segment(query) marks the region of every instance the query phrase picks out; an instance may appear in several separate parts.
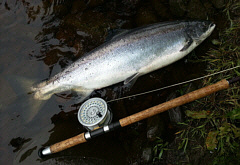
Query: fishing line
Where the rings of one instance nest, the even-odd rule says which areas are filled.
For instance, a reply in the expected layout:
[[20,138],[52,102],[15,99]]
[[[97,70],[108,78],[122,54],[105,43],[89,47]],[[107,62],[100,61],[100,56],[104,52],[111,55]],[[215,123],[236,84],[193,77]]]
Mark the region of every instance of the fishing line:
[[[214,73],[207,75],[197,78],[189,80],[182,82],[167,86],[160,88],[159,88],[152,90],[136,94],[128,96],[122,97],[115,99],[113,99],[106,102],[108,103],[113,102],[129,98],[138,96],[147,94],[151,93],[165,89],[166,89],[176,86],[184,84],[195,81],[209,77],[222,73],[235,69],[240,67],[240,65],[224,70]],[[19,94],[15,96],[0,100],[0,105],[4,102],[10,99],[13,99],[22,95],[28,95],[32,93],[27,92],[29,93],[25,93]]]
[[148,91],[132,95],[118,98],[117,99],[113,99],[106,102],[108,103],[113,102],[129,98],[143,95],[151,93],[165,89],[171,88],[172,87],[177,86],[188,83],[202,79],[216,75],[222,73],[235,69],[240,67],[240,65],[227,69],[214,73],[200,77],[193,79],[178,83],[163,87]]

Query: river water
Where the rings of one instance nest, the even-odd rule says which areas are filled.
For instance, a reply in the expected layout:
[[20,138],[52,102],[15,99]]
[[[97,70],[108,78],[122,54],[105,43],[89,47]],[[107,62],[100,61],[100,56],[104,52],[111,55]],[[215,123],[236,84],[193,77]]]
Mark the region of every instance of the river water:
[[[190,2],[186,4],[179,0],[179,4],[172,1],[141,1],[137,0],[125,1],[109,1],[99,0],[83,1],[47,0],[43,1],[25,0],[0,0],[0,114],[0,164],[135,164],[140,164],[145,161],[150,162],[142,155],[146,148],[151,148],[154,143],[148,135],[151,122],[161,126],[153,136],[161,136],[166,139],[170,140],[174,138],[174,134],[169,131],[169,120],[168,113],[160,114],[157,119],[152,118],[95,139],[91,141],[43,159],[39,158],[37,152],[41,147],[50,145],[85,131],[77,120],[77,111],[81,103],[75,104],[72,98],[72,94],[68,92],[55,95],[49,100],[41,104],[32,99],[32,95],[28,93],[31,85],[47,79],[59,72],[65,67],[87,52],[103,43],[108,35],[114,35],[114,29],[129,29],[152,23],[171,20],[192,18],[199,19],[205,19],[209,16],[204,9],[206,6],[198,7]],[[124,86],[120,83],[94,92],[90,97],[100,97],[109,100],[158,88],[193,78],[204,74],[204,65],[190,62],[205,52],[211,47],[210,39],[201,45],[189,56],[165,68],[139,78],[133,86]],[[117,120],[165,101],[170,93],[178,89],[179,87],[110,103],[109,104],[113,113],[113,120]],[[40,109],[39,112],[30,111],[30,109]],[[191,5],[192,10],[185,9]],[[194,13],[197,9],[199,14]],[[210,16],[214,15],[210,11]]]

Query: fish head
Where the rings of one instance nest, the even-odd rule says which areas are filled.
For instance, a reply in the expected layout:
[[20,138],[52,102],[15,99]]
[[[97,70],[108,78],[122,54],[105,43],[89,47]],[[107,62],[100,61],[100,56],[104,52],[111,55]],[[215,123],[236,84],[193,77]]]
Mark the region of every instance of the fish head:
[[201,43],[203,41],[211,34],[214,29],[216,25],[210,21],[193,21],[189,22],[187,29],[187,33],[193,40],[194,41],[198,44],[197,45]]

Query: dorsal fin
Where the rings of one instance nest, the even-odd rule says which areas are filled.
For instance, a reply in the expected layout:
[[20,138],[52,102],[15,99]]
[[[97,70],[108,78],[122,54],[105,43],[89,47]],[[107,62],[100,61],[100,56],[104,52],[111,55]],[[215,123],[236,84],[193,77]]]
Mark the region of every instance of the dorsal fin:
[[110,30],[108,33],[107,37],[106,37],[105,41],[109,41],[113,39],[121,36],[130,31],[126,29],[113,29],[115,30]]

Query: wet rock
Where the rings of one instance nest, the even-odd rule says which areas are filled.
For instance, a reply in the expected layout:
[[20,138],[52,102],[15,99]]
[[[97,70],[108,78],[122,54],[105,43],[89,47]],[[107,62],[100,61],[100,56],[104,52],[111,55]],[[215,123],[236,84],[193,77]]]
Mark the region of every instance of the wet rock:
[[[131,16],[135,15],[137,10],[136,5],[137,7],[138,0],[129,1],[129,0],[127,1],[108,1],[103,5],[98,7],[97,9],[98,11],[102,11],[107,12],[107,15],[113,18],[115,18],[111,20],[116,21],[118,19],[123,19],[125,22],[127,19],[131,19]],[[108,10],[105,10],[106,9]],[[127,17],[124,17],[125,16]]]
[[104,0],[89,0],[87,6],[91,7],[95,7],[101,5],[106,1]]
[[187,156],[183,150],[179,150],[178,147],[178,143],[174,142],[173,142],[171,143],[170,143],[168,147],[169,149],[168,151],[167,149],[166,156],[166,163],[169,164],[175,164],[177,162],[185,162],[187,165],[189,162],[189,160]]
[[90,38],[91,36],[91,40],[96,40],[92,42],[101,41],[103,41],[105,37],[107,29],[108,29],[113,25],[109,22],[111,22],[105,14],[98,12],[92,11],[88,11],[81,14],[74,15],[70,14],[64,19],[65,27],[70,27],[74,29],[74,31],[80,31],[85,33],[89,35]]
[[42,1],[42,9],[44,9],[44,15],[50,15],[56,17],[56,16],[60,18],[61,18],[67,14],[71,8],[71,3],[68,1],[63,1],[65,0],[61,1],[54,2],[51,0],[44,0],[46,1]]
[[[182,112],[180,107],[175,107],[177,108],[173,108],[169,110],[168,109],[169,119],[170,117],[170,122],[174,124],[175,125],[178,123],[183,121],[183,117]],[[174,93],[170,94],[170,95],[166,101],[172,100],[173,99],[177,97],[176,93]]]
[[61,4],[55,5],[53,7],[53,11],[56,16],[61,17],[65,16],[69,11],[69,9],[68,4],[64,3],[65,4]]
[[161,18],[166,19],[171,17],[168,7],[162,2],[158,0],[151,0],[151,3],[153,7],[157,13]]
[[30,138],[26,139],[25,138],[17,137],[18,138],[14,138],[10,141],[10,145],[15,148],[13,151],[14,152],[15,152],[21,149],[24,144],[25,143],[31,140]]
[[183,121],[183,117],[182,112],[180,107],[176,107],[176,108],[171,109],[168,111],[170,119],[170,122],[176,125],[178,123]]
[[169,0],[170,10],[173,15],[177,17],[182,17],[185,13],[187,9],[187,2],[184,0]]
[[[100,45],[104,40],[107,33],[107,29],[112,28],[113,24],[106,14],[99,12],[94,11],[90,11],[90,10],[83,13],[81,11],[77,11],[81,3],[79,1],[79,6],[73,7],[71,14],[69,14],[65,17],[64,18],[63,22],[58,29],[55,36],[60,42],[60,45],[65,45],[69,48],[68,49],[67,51],[71,51],[73,53],[70,55],[76,59],[85,53]],[[59,54],[64,55],[60,50],[51,49],[47,51],[54,54],[50,56],[52,57],[46,57],[45,60],[47,64],[52,64],[56,63],[59,59],[59,57],[55,55]],[[48,52],[47,55],[51,55]]]
[[214,17],[216,10],[212,4],[213,3],[211,3],[208,1],[204,2],[203,1],[203,6],[204,6],[208,17],[211,19],[213,17]]
[[154,23],[158,21],[157,16],[156,16],[151,8],[147,8],[143,7],[139,9],[137,13],[136,19],[136,23],[139,27],[140,26],[148,24]]
[[153,157],[152,154],[152,150],[149,146],[149,148],[144,148],[142,154],[142,159],[144,163],[148,163],[152,161]]
[[74,14],[81,12],[85,10],[87,6],[84,1],[75,0],[72,4],[72,6],[71,13]]
[[[143,150],[144,147],[146,147],[146,136],[144,136],[144,131],[138,132],[136,130],[132,130],[133,126],[130,131],[127,132],[127,135],[126,134],[124,136],[122,140],[124,148],[128,154],[127,157],[127,158],[131,164],[134,163],[139,163],[139,158],[141,157]],[[127,136],[127,138],[125,137]]]
[[220,9],[226,6],[226,0],[211,0],[211,1],[215,8]]
[[59,60],[61,56],[58,54],[62,54],[61,53],[59,49],[53,49],[51,50],[47,52],[46,51],[45,58],[43,59],[45,64],[49,66],[51,66],[57,63]]
[[154,141],[156,138],[156,133],[158,130],[158,126],[152,126],[154,127],[150,127],[147,132],[147,137],[150,141]]
[[157,116],[154,116],[148,119],[147,128],[147,137],[149,141],[153,141],[156,140],[157,137],[160,137],[164,129],[164,124],[163,120],[162,120],[160,115],[155,115]]
[[34,2],[30,0],[25,0],[20,2],[22,3],[22,4],[25,8],[26,12],[28,16],[28,23],[30,23],[30,22],[35,20],[41,13],[42,2],[40,1],[36,2],[38,1]]
[[76,32],[72,29],[68,29],[64,27],[60,27],[56,34],[56,38],[60,41],[61,45],[62,43],[67,44],[68,44],[68,46],[72,46],[73,44],[74,43],[70,44],[69,43],[69,41],[73,41],[76,35]]
[[201,2],[200,0],[191,0],[188,5],[187,9],[188,9],[187,17],[194,19],[206,19],[207,17],[207,12],[205,8]]
[[129,6],[133,6],[139,3],[141,0],[129,0],[127,1],[122,1],[123,4],[124,2],[124,4]]

